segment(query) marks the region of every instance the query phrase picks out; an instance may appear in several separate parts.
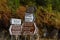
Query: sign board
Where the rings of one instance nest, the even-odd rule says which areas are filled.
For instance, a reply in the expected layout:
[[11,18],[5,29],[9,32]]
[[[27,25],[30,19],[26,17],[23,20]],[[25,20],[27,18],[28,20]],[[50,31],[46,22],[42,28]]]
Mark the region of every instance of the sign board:
[[17,19],[13,18],[9,21],[11,21],[11,24],[21,24],[21,19]]
[[23,35],[30,35],[34,34],[35,28],[34,23],[30,22],[25,22],[24,24],[23,22],[22,29]]
[[10,35],[21,35],[21,25],[11,25],[9,29]]
[[33,22],[34,18],[33,14],[27,13],[26,12],[25,18],[25,22]]

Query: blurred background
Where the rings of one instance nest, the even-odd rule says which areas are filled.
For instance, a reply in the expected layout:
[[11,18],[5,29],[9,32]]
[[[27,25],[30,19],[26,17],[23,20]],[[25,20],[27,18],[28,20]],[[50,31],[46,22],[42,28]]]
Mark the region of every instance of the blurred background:
[[[27,12],[27,8],[31,7],[35,8],[34,11],[35,18],[35,22],[38,28],[39,32],[39,34],[38,32],[39,36],[40,40],[42,38],[52,39],[53,38],[55,40],[55,39],[59,39],[60,37],[60,0],[0,0],[0,40],[10,40],[9,28],[11,24],[10,23],[10,19],[13,18],[18,18],[22,19],[22,23],[23,23],[25,14]],[[45,33],[45,37],[44,35]],[[38,39],[37,38],[37,40],[38,40]]]

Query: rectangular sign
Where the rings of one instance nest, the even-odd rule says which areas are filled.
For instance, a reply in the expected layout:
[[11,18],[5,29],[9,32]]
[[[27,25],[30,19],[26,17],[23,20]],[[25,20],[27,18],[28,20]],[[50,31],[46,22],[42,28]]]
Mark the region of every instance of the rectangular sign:
[[21,24],[21,19],[19,19],[11,18],[10,22],[11,20],[11,24]]
[[34,18],[33,14],[27,13],[26,12],[25,18],[25,22],[33,22]]

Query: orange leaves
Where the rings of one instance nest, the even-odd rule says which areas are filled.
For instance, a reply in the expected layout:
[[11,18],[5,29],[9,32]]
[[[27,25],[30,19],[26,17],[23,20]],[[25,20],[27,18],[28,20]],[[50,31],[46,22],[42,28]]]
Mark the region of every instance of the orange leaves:
[[38,10],[37,11],[36,15],[37,15],[36,19],[36,23],[41,26],[41,24],[44,25],[41,23],[46,23],[48,25],[56,25],[55,18],[54,20],[55,16],[53,13],[51,13],[47,12],[42,9],[43,10],[40,9]]
[[26,12],[26,7],[22,6],[18,6],[20,7],[16,10],[17,15],[22,19],[23,19]]
[[7,9],[5,9],[7,5],[7,0],[0,0],[0,10],[4,10],[3,11]]
[[11,11],[8,6],[8,4],[7,6],[8,0],[0,0],[0,11],[4,11],[2,12],[7,15],[7,14],[11,13]]
[[10,12],[11,14],[11,11],[8,6],[8,0],[0,0],[0,12],[2,12],[1,15],[1,20],[5,23],[3,23],[5,27],[9,25],[9,20],[11,16]]

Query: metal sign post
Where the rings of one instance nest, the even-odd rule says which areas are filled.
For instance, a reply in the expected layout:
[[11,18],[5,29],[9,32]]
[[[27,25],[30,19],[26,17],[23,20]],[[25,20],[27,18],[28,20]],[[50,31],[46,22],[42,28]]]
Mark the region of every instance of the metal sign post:
[[9,30],[11,36],[11,40],[14,40],[12,39],[14,34],[15,38],[16,36],[16,40],[18,40],[19,35],[21,35],[21,30],[22,32],[21,27],[21,19],[17,19],[13,18],[11,20],[11,24]]
[[38,28],[37,28],[35,23],[31,22],[24,22],[22,25],[22,29],[23,35],[27,35],[25,37],[28,35],[30,35],[30,40],[35,40],[33,37],[35,36],[33,35],[38,33]]
[[30,40],[34,40],[32,39],[33,37],[31,34],[30,36]]
[[27,35],[25,35],[25,40],[27,40]]
[[26,36],[29,35],[30,36],[30,40],[35,40],[33,38],[35,32],[36,32],[35,28],[36,30],[36,24],[34,22],[34,15],[29,13],[26,13],[25,16],[25,21],[22,25],[22,31],[23,35],[27,35],[25,36],[25,40],[26,40]]
[[10,30],[10,35],[15,35],[16,39],[17,40],[18,36],[21,35],[21,29],[20,25],[11,25]]
[[13,36],[11,34],[11,40],[13,39]]
[[14,36],[16,37],[16,40],[18,40],[18,35]]

